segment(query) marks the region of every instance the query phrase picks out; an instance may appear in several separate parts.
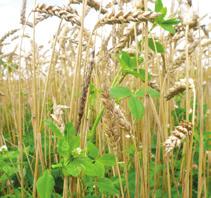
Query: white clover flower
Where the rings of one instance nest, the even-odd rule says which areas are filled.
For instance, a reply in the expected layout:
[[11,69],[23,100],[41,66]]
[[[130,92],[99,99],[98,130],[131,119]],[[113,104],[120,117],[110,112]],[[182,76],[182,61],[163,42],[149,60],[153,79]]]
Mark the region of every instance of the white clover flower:
[[74,154],[79,155],[81,154],[82,150],[80,147],[78,147],[74,149],[73,152]]
[[8,149],[6,145],[4,145],[0,147],[0,152],[7,151],[8,151]]

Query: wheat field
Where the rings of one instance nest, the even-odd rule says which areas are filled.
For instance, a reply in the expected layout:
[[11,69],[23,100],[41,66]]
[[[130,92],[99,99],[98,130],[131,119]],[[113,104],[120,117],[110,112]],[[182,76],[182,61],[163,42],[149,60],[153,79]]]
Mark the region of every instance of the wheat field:
[[[112,197],[123,198],[211,198],[211,37],[211,22],[208,13],[200,14],[192,8],[197,1],[185,0],[170,0],[168,6],[161,0],[120,0],[116,1],[78,0],[68,0],[63,6],[33,2],[34,6],[32,10],[28,10],[28,0],[22,0],[19,29],[12,28],[0,37],[0,164],[0,197],[5,198],[102,198]],[[59,20],[59,25],[54,26],[53,36],[49,37],[46,45],[41,45],[38,41],[37,28],[46,21]],[[96,17],[91,21],[89,17],[94,13]],[[48,25],[43,31],[48,32]],[[87,23],[92,24],[87,29]]]

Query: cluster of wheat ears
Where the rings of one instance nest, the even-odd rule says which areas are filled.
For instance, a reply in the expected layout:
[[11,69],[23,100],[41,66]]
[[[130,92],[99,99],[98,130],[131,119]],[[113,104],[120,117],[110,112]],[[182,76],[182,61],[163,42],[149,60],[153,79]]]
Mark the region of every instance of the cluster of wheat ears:
[[[107,151],[115,155],[116,163],[110,174],[119,178],[120,191],[118,197],[130,197],[130,190],[128,182],[128,177],[129,166],[134,166],[135,174],[135,189],[134,196],[138,198],[156,197],[156,193],[162,182],[162,189],[166,192],[168,197],[173,197],[172,188],[176,189],[176,197],[193,197],[194,187],[198,197],[206,197],[209,190],[210,162],[209,152],[204,147],[203,133],[206,129],[205,121],[208,116],[204,111],[204,105],[208,103],[209,89],[206,79],[207,66],[210,62],[210,26],[202,23],[203,19],[195,13],[189,17],[183,15],[181,4],[191,11],[191,1],[181,0],[172,0],[167,15],[180,19],[180,23],[176,25],[174,34],[158,29],[150,33],[153,23],[162,14],[153,11],[154,1],[147,0],[131,1],[120,0],[118,1],[72,0],[64,7],[42,4],[35,5],[28,18],[26,14],[27,0],[23,0],[20,21],[22,27],[10,31],[0,38],[1,81],[0,86],[0,146],[14,147],[19,149],[19,164],[17,176],[21,189],[21,197],[27,197],[26,191],[31,191],[33,197],[37,197],[36,186],[36,181],[45,169],[50,168],[53,163],[58,161],[56,138],[52,139],[53,133],[44,124],[44,120],[51,118],[63,134],[66,122],[71,121],[75,127],[80,138],[80,146],[82,150],[86,148],[87,140],[90,132],[101,155]],[[128,87],[132,90],[150,87],[160,93],[159,98],[152,98],[149,94],[144,94],[143,102],[144,106],[144,115],[142,120],[137,121],[132,118],[125,100],[117,101],[109,95],[109,90],[116,85]],[[144,62],[137,66],[145,70],[145,80],[143,81],[130,75],[124,75],[120,70],[118,55],[122,50],[133,56],[139,56],[141,50]],[[54,16],[61,20],[53,37],[49,39],[49,46],[45,48],[36,42],[36,29],[39,24]],[[83,197],[85,193],[78,180],[70,177],[64,177],[63,185],[63,197],[68,198],[68,192],[76,193],[78,197]],[[148,37],[162,43],[165,48],[165,53],[155,53],[148,47]],[[98,15],[93,30],[85,28],[85,19],[93,9]],[[27,149],[27,133],[31,135],[34,151],[33,156],[29,156]],[[178,108],[176,99],[180,96],[180,105],[186,110],[182,119],[176,113]],[[25,185],[26,174],[33,174],[33,186],[29,187]],[[14,191],[12,183],[9,179],[4,193]],[[179,167],[179,176],[175,177],[176,165],[178,157],[181,163]],[[133,160],[127,151],[130,145],[134,146]],[[27,41],[30,45],[30,50],[26,52],[24,45]],[[193,156],[197,153],[197,163],[193,162]],[[30,168],[26,173],[25,162]],[[197,177],[193,177],[193,170],[197,172]],[[156,170],[151,178],[152,169]],[[193,183],[196,178],[198,183]]]

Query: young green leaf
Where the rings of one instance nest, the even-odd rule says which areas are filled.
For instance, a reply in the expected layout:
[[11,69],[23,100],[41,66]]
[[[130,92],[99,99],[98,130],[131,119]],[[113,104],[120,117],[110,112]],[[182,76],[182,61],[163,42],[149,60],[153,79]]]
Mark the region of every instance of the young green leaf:
[[100,192],[103,193],[110,195],[115,195],[119,194],[119,193],[118,189],[116,189],[111,180],[107,178],[100,178],[98,181],[98,187]]
[[40,198],[51,198],[51,193],[52,195],[53,189],[55,184],[53,176],[51,175],[49,171],[45,170],[44,174],[38,179],[36,186],[37,187],[37,191],[39,195]]
[[131,92],[129,88],[125,87],[112,87],[110,91],[110,94],[113,98],[118,99],[122,99],[126,97],[131,96],[132,93]]
[[145,91],[145,90],[146,89],[142,88],[138,90],[137,90],[135,94],[136,97],[144,97]]
[[[84,171],[87,176],[98,177],[104,177],[105,173],[105,169],[104,165],[100,162],[97,161],[93,162],[88,160],[84,161],[83,162],[83,166],[84,164],[85,170]],[[89,159],[88,157],[87,159]]]
[[54,123],[51,119],[47,119],[49,120],[45,120],[46,127],[47,125],[52,131],[53,132],[54,132],[57,138],[62,138],[63,136],[60,130]]
[[148,95],[152,96],[150,97],[155,97],[156,98],[160,96],[160,93],[156,90],[150,87],[148,87],[147,90]]
[[[139,69],[138,73],[138,77],[143,81],[145,81],[145,69]],[[151,80],[151,76],[149,72],[148,75],[148,80]]]
[[154,8],[155,12],[160,12],[163,7],[163,5],[162,0],[156,0],[155,5],[155,10]]
[[82,166],[81,162],[76,159],[76,160],[70,162],[68,165],[64,166],[62,170],[64,175],[67,176],[71,176],[76,177],[80,175],[81,171],[85,169],[83,165]]
[[171,25],[176,25],[180,23],[180,20],[176,18],[171,18],[169,19],[168,19],[162,22],[162,24]]
[[66,159],[68,159],[71,153],[70,145],[69,145],[68,141],[64,136],[58,143],[58,151],[59,155],[65,158]]
[[151,49],[155,52],[158,53],[164,53],[165,52],[165,48],[164,47],[159,41],[156,41],[151,38],[149,38],[148,41],[148,45],[150,48]]
[[88,142],[87,145],[87,151],[89,156],[95,159],[95,157],[96,159],[99,154],[99,151],[95,144],[91,143],[93,142]]
[[130,55],[126,52],[122,51],[119,55],[119,59],[120,65],[123,67],[121,68],[130,67]]
[[76,135],[76,130],[71,122],[68,122],[65,126],[65,134],[68,138],[69,137],[73,135]]
[[110,154],[105,154],[99,158],[98,158],[97,162],[98,161],[105,165],[106,166],[114,166],[115,164],[115,159],[114,155]]
[[134,96],[131,96],[128,101],[128,106],[131,112],[133,117],[135,118],[133,119],[139,120],[143,117],[144,113],[144,107],[141,101]]

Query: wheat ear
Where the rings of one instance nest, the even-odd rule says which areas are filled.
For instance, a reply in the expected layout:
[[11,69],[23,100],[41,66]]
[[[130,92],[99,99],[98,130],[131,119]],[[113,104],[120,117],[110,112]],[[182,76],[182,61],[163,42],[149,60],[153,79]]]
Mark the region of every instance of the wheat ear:
[[34,11],[36,12],[48,14],[51,16],[56,16],[67,21],[73,23],[71,24],[76,24],[80,26],[81,25],[79,16],[78,15],[77,11],[72,8],[68,7],[60,8],[62,7],[56,6],[49,6],[45,4],[38,4],[35,9]]
[[186,90],[186,86],[188,82],[188,87],[189,89],[193,89],[194,84],[193,83],[193,79],[189,78],[190,79],[185,80],[187,79],[180,79],[179,81],[175,82],[174,86],[170,88],[167,92],[166,97],[165,95],[166,100],[169,100],[175,96],[185,91]]
[[128,133],[130,134],[131,130],[131,126],[129,122],[126,118],[124,114],[120,108],[114,101],[115,100],[110,99],[109,94],[107,88],[106,90],[102,95],[102,100],[105,107],[105,113],[104,120],[106,123],[106,135],[108,138],[110,145],[115,153],[117,151],[118,143],[120,139],[121,134],[120,133],[120,129],[122,129]]
[[164,143],[165,151],[166,155],[170,153],[175,147],[179,147],[184,139],[188,136],[192,135],[192,123],[187,121],[182,121],[179,126],[176,126],[174,130],[170,136],[168,137]]
[[159,15],[160,17],[160,13],[153,12],[149,11],[136,10],[134,11],[127,11],[129,12],[118,11],[117,13],[113,12],[106,14],[103,18],[99,20],[96,26],[97,27],[107,24],[120,24],[134,22],[139,22],[152,21],[158,17]]
[[84,112],[86,102],[87,98],[87,95],[91,79],[92,72],[94,67],[94,60],[95,54],[95,50],[93,49],[91,53],[91,59],[90,64],[88,68],[88,69],[84,82],[83,86],[82,93],[80,100],[80,104],[79,108],[78,117],[77,127],[76,128],[78,132],[81,122]]
[[[97,1],[93,0],[88,0],[87,3],[88,6],[95,9],[95,10],[99,11],[103,14],[107,13],[107,9],[103,8]],[[83,1],[81,0],[70,0],[69,3],[76,4],[83,3]]]
[[3,35],[0,39],[0,45],[9,37],[16,33],[19,29],[14,29],[10,31]]

